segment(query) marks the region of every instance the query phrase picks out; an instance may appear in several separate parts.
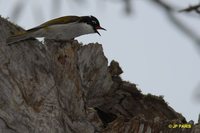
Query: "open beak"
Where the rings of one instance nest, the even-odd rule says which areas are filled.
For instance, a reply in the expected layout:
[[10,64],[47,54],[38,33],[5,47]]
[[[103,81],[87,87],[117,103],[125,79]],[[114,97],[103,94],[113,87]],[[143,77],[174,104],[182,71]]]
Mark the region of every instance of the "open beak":
[[106,32],[106,29],[99,26],[97,28],[96,26],[96,33],[98,33],[101,37],[101,35],[97,30],[105,30]]
[[107,30],[99,26],[97,26],[96,29],[102,30],[106,30],[105,31]]

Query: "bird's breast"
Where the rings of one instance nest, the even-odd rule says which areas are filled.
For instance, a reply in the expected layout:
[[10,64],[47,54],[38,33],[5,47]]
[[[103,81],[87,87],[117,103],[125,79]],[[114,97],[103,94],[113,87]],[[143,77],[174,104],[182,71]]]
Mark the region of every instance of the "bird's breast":
[[85,34],[95,33],[95,32],[92,27],[92,26],[89,25],[85,23],[72,23],[68,24],[62,24],[50,26],[46,28],[43,28],[37,31],[35,34],[36,37],[44,37],[48,39],[52,39],[65,40],[69,40]]

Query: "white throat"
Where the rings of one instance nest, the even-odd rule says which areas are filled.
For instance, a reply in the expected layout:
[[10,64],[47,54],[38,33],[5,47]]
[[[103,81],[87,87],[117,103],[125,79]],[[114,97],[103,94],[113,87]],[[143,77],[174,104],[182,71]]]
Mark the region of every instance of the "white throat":
[[[78,25],[80,25],[80,32],[84,34],[84,33],[88,34],[92,33],[96,33],[95,32],[92,26],[86,23],[79,23]],[[78,28],[79,26],[76,27]]]

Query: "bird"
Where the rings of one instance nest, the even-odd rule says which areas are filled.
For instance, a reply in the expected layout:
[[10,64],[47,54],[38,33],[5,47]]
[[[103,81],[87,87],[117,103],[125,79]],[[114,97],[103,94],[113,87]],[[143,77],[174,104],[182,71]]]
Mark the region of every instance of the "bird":
[[65,41],[72,40],[77,37],[88,34],[95,33],[99,34],[101,37],[101,34],[97,31],[100,30],[106,30],[106,29],[101,27],[98,19],[95,17],[91,15],[92,16],[65,16],[53,19],[46,22],[36,27],[26,30],[25,31],[14,35],[7,38],[7,44],[10,45],[17,42],[25,40],[39,37],[43,37],[47,39],[49,39],[61,41]]

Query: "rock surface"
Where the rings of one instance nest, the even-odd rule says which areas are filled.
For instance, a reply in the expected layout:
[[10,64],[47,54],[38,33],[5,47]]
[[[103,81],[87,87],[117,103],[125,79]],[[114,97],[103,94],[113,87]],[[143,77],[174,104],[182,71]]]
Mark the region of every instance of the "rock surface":
[[188,133],[199,133],[200,127],[198,124],[192,126],[192,128],[169,128],[169,124],[176,127],[175,123],[183,126],[186,121],[182,115],[176,112],[170,107],[166,103],[161,96],[148,95],[144,95],[137,89],[136,85],[122,80],[119,75],[123,72],[118,63],[114,60],[108,67],[108,62],[103,52],[102,46],[98,43],[94,44],[83,45],[75,41],[66,43],[47,40],[43,44],[38,41],[33,39],[19,42],[9,47],[6,43],[6,38],[11,35],[23,30],[23,29],[9,22],[3,18],[0,18],[0,82],[0,133],[89,133],[143,133],[157,133],[162,132],[177,133],[181,132]]

